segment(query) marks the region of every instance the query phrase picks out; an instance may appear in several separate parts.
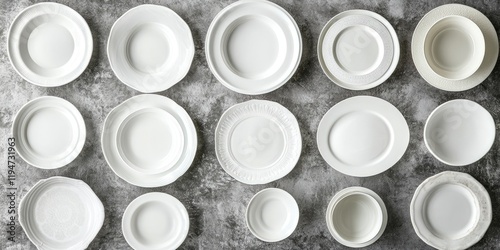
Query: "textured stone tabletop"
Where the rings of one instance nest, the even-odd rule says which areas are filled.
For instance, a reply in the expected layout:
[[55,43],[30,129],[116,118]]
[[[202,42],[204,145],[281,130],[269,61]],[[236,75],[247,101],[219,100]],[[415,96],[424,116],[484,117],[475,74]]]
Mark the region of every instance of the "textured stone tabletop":
[[[491,75],[480,85],[470,90],[457,93],[441,91],[427,84],[419,75],[412,61],[410,50],[412,32],[423,15],[435,7],[452,1],[386,1],[318,0],[312,1],[272,0],[289,12],[299,25],[303,39],[303,59],[294,77],[286,85],[271,93],[254,97],[238,94],[224,87],[213,77],[206,63],[204,41],[209,24],[218,12],[233,1],[193,1],[175,0],[146,2],[167,6],[179,14],[192,29],[196,51],[190,71],[183,80],[168,90],[158,94],[169,97],[185,108],[192,118],[198,131],[199,145],[194,163],[184,175],[172,184],[158,188],[141,188],[128,184],[113,173],[104,159],[100,144],[100,136],[104,120],[111,109],[125,100],[140,93],[122,84],[113,74],[106,55],[106,42],[113,22],[129,9],[145,2],[136,0],[128,1],[58,1],[78,11],[89,24],[94,40],[94,50],[89,66],[79,78],[69,84],[54,88],[38,87],[23,80],[10,65],[6,50],[7,29],[17,13],[38,1],[14,1],[0,0],[0,170],[1,177],[0,232],[0,249],[35,249],[19,226],[16,230],[16,243],[7,242],[6,224],[8,220],[6,193],[6,147],[14,115],[21,106],[33,98],[46,95],[63,97],[75,105],[83,115],[87,129],[87,139],[83,150],[76,160],[67,166],[56,170],[43,170],[29,166],[21,160],[17,161],[18,202],[38,180],[57,175],[80,179],[87,182],[104,204],[106,217],[102,228],[89,249],[129,249],[121,231],[121,217],[128,204],[139,195],[154,191],[165,192],[178,198],[187,208],[190,218],[190,231],[181,249],[337,249],[345,248],[333,239],[328,230],[324,218],[328,203],[335,193],[344,188],[357,185],[369,188],[379,194],[387,206],[389,220],[384,235],[369,249],[430,249],[415,233],[410,220],[410,202],[414,191],[423,180],[446,169],[469,173],[485,186],[491,196],[493,208],[493,221],[484,238],[472,248],[477,249],[500,249],[500,146],[497,139],[491,151],[480,161],[466,167],[450,167],[439,162],[426,149],[422,136],[425,120],[432,110],[440,104],[451,99],[466,98],[477,102],[491,112],[498,128],[500,120],[500,71],[498,64]],[[288,108],[298,119],[303,139],[303,150],[300,160],[292,172],[283,178],[265,185],[244,185],[226,174],[217,161],[214,149],[214,131],[219,118],[224,111],[233,105],[253,98],[276,101]],[[409,124],[411,137],[408,149],[401,160],[389,170],[373,177],[357,178],[341,174],[327,165],[320,155],[316,145],[316,131],[321,117],[337,102],[356,95],[369,95],[382,98],[397,106]],[[364,91],[350,91],[336,86],[323,73],[317,60],[316,43],[323,25],[332,17],[340,12],[351,9],[367,9],[381,14],[393,25],[400,39],[401,57],[396,71],[385,83],[373,89]],[[297,200],[300,210],[300,218],[297,230],[288,238],[278,243],[265,243],[254,237],[246,227],[244,216],[246,205],[255,193],[267,187],[277,187],[286,190]],[[493,1],[458,1],[478,9],[490,19],[498,31],[500,27],[499,2]]]

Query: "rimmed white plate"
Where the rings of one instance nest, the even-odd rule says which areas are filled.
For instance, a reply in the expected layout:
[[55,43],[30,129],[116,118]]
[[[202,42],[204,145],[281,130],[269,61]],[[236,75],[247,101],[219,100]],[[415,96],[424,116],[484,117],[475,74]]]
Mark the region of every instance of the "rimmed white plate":
[[325,114],[320,122],[317,133],[317,142],[320,153],[327,163],[339,172],[352,176],[363,177],[375,175],[385,171],[391,167],[403,156],[409,143],[409,129],[405,119],[398,109],[388,102],[379,98],[368,96],[356,96],[337,103]]
[[461,166],[471,164],[482,158],[491,148],[495,139],[496,127],[492,116],[485,108],[473,101],[462,99],[455,99],[447,102],[439,106],[429,115],[424,128],[424,141],[426,146],[433,156],[443,163],[454,166]]
[[176,249],[182,244],[187,236],[189,229],[189,216],[187,211],[183,204],[176,198],[168,194],[157,192],[152,192],[140,196],[131,202],[126,209],[122,218],[122,232],[128,244],[134,249]]
[[248,184],[264,184],[282,178],[292,170],[300,157],[302,146],[302,141],[298,123],[294,115],[287,109],[278,103],[262,100],[251,100],[233,106],[224,112],[219,121],[215,131],[215,145],[217,158],[222,167],[227,173],[240,182]]
[[299,221],[299,208],[297,203],[293,197],[287,192],[281,189],[275,188],[268,188],[260,191],[251,198],[246,210],[246,223],[251,233],[259,239],[268,242],[276,242],[285,239],[293,233]]
[[346,246],[356,248],[365,247],[372,244],[379,239],[385,230],[387,224],[388,218],[387,210],[383,201],[376,193],[369,189],[362,187],[350,187],[342,190],[335,194],[328,206],[326,213],[326,220],[327,226],[332,236],[340,243]]
[[[499,49],[498,39],[496,30],[492,24],[486,16],[477,10],[471,7],[459,4],[447,4],[436,8],[427,13],[420,21],[413,34],[411,48],[413,60],[417,69],[420,74],[428,83],[437,88],[448,91],[462,91],[470,89],[482,83],[491,73],[497,61]],[[464,17],[474,22],[481,30],[484,36],[485,48],[485,53],[484,58],[479,68],[470,76],[461,80],[446,79],[435,72],[429,65],[426,60],[425,53],[425,37],[435,23],[443,18],[454,15]],[[451,56],[456,56],[457,51],[451,51],[447,54]],[[454,35],[457,37],[467,37],[467,35]],[[468,61],[461,58],[464,62]]]
[[298,67],[302,53],[302,38],[298,27],[295,21],[283,8],[269,1],[257,0],[240,0],[228,6],[218,13],[212,22],[207,33],[205,48],[208,66],[218,81],[228,88],[239,93],[253,95],[268,93],[278,88],[284,84],[291,78]]
[[183,108],[169,98],[152,94],[146,94],[133,97],[125,101],[113,109],[108,115],[104,123],[101,141],[104,156],[111,169],[122,179],[134,185],[144,187],[154,187],[163,186],[171,183],[184,174],[193,162],[197,147],[197,134],[191,118]]
[[474,245],[483,237],[491,222],[492,218],[492,208],[489,194],[483,186],[469,174],[450,171],[446,171],[428,178],[417,188],[411,202],[410,211],[412,224],[414,229],[417,234],[424,242],[433,247],[439,249],[466,249]]
[[19,221],[26,234],[32,243],[40,250],[74,250],[87,248],[99,231],[103,224],[105,215],[103,205],[99,199],[88,185],[84,181],[58,176],[41,180],[34,185],[22,199],[19,206]]
[[119,80],[128,86],[143,93],[150,93],[164,91],[177,83],[185,77],[189,70],[194,57],[194,44],[191,32],[188,26],[182,18],[169,8],[157,5],[145,4],[131,9],[124,14],[116,21],[111,29],[107,45],[108,58],[112,69]]
[[61,4],[47,2],[35,4],[25,9],[16,16],[9,29],[7,43],[7,52],[12,65],[19,75],[32,84],[45,87],[54,87],[66,84],[77,78],[86,68],[90,60],[93,49],[92,35],[86,21],[75,11],[69,7]]
[[73,104],[61,98],[52,96],[43,96],[32,100],[25,104],[16,114],[12,127],[12,134],[17,140],[16,148],[17,152],[25,162],[33,166],[44,169],[53,169],[65,166],[74,160],[80,153],[85,143],[86,135],[86,127],[82,116]]
[[318,58],[323,71],[329,78],[332,81],[341,87],[353,90],[363,90],[375,87],[387,80],[394,71],[398,63],[400,54],[399,40],[395,31],[391,24],[384,18],[378,14],[367,10],[350,10],[341,13],[333,17],[324,27],[321,32],[318,43]]

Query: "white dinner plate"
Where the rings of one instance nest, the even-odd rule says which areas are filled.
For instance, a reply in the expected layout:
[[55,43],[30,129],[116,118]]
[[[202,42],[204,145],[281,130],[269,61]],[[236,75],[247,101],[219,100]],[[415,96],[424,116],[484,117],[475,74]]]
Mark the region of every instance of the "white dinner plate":
[[176,249],[182,244],[187,236],[189,229],[189,218],[187,210],[179,200],[168,194],[157,192],[152,192],[140,196],[131,202],[126,209],[122,218],[122,231],[127,243],[134,249],[139,250],[151,250]]
[[394,71],[398,63],[400,54],[399,40],[394,29],[388,21],[377,13],[365,10],[350,10],[341,13],[335,16],[326,24],[321,32],[318,43],[318,58],[321,66],[325,74],[335,83],[344,88],[354,90],[363,90],[375,87],[387,80]]
[[262,100],[251,100],[233,106],[224,112],[219,121],[215,131],[215,145],[217,158],[223,169],[236,180],[246,184],[264,184],[282,178],[294,168],[301,154],[302,142],[299,126],[295,116],[287,109],[278,103]]
[[62,98],[50,96],[43,96],[32,100],[27,103],[19,110],[14,119],[12,127],[12,133],[16,140],[16,148],[17,152],[25,162],[33,166],[44,169],[53,169],[65,166],[74,160],[80,153],[85,143],[86,135],[86,130],[85,123],[82,116],[75,106]]
[[298,67],[302,52],[302,39],[298,26],[292,17],[283,8],[269,1],[257,0],[240,0],[228,6],[218,13],[212,22],[207,32],[205,48],[208,66],[218,81],[228,88],[239,93],[253,95],[268,93],[280,87],[290,79]]
[[16,16],[12,23],[8,32],[7,50],[10,61],[17,73],[27,81],[36,85],[46,87],[52,87],[64,85],[76,79],[86,68],[90,60],[93,49],[92,34],[85,20],[75,11],[69,7],[61,4],[48,2],[35,4],[25,9]]
[[387,210],[383,201],[376,193],[369,189],[361,187],[350,187],[342,190],[335,194],[328,206],[326,213],[326,220],[327,226],[332,236],[340,243],[348,247],[357,248],[365,247],[372,244],[379,239],[385,230],[387,224],[388,218]]
[[58,176],[38,181],[25,195],[20,202],[19,209],[19,221],[27,236],[36,247],[41,250],[75,250],[86,249],[97,234],[102,226],[104,221],[104,208],[102,203],[89,186],[84,181]]
[[119,80],[128,86],[143,93],[150,93],[163,91],[173,86],[185,77],[189,70],[194,57],[194,44],[191,32],[188,26],[182,18],[169,8],[157,5],[145,4],[131,9],[124,14],[116,21],[111,29],[108,40],[107,49],[108,58],[112,69]]
[[[486,79],[492,71],[497,61],[499,48],[497,33],[495,28],[486,16],[477,10],[471,7],[459,4],[447,4],[436,8],[427,13],[420,21],[415,29],[412,39],[411,48],[413,60],[417,69],[420,74],[428,83],[437,88],[448,91],[462,91],[470,89],[478,85]],[[462,16],[474,22],[480,29],[484,37],[485,49],[484,57],[478,69],[471,75],[463,80],[460,75],[454,79],[452,77],[448,79],[435,72],[427,61],[425,53],[426,44],[425,42],[427,35],[435,24],[442,19],[451,16]],[[472,46],[474,38],[470,37],[471,31],[462,32],[452,28],[452,32],[448,32],[448,29],[444,29],[442,38],[438,39],[437,48],[441,47],[448,48],[439,50],[442,59],[437,61],[448,61],[447,65],[449,69],[458,68],[468,64],[473,57],[473,53],[464,53],[474,51],[470,49],[455,50],[454,46],[462,47]],[[438,44],[446,44],[443,46]],[[470,69],[463,69],[465,71]]]
[[473,101],[462,99],[455,99],[447,102],[439,106],[429,115],[424,128],[424,141],[426,146],[433,156],[443,163],[454,166],[461,166],[471,164],[479,160],[489,151],[493,144],[495,139],[496,128],[495,123],[490,113],[480,105]]
[[337,103],[325,114],[320,122],[317,133],[317,142],[320,153],[327,163],[339,172],[352,176],[363,177],[375,175],[385,171],[394,165],[403,156],[409,143],[409,129],[405,119],[398,109],[388,102],[379,98],[368,96],[356,96]]
[[299,220],[299,208],[297,203],[293,197],[287,192],[281,189],[275,188],[268,188],[260,191],[251,198],[246,210],[246,224],[252,234],[262,241],[271,242],[275,242],[280,241],[288,237],[294,232]]
[[163,186],[171,183],[184,174],[193,162],[197,147],[197,134],[191,118],[183,108],[169,98],[152,94],[145,94],[130,98],[113,109],[108,115],[104,123],[101,142],[104,156],[108,164],[117,175],[126,181],[136,186],[149,187]]
[[458,172],[446,171],[433,176],[427,179],[418,186],[412,199],[410,209],[412,225],[416,233],[424,242],[433,247],[439,249],[466,249],[474,245],[483,237],[491,222],[492,218],[492,207],[490,197],[485,188],[476,180],[468,174]]

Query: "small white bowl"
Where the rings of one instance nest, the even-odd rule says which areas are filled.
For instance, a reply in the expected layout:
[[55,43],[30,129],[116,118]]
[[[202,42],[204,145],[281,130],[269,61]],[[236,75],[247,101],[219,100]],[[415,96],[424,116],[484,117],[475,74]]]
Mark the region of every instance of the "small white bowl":
[[349,187],[338,192],[331,200],[327,209],[326,216],[326,222],[329,230],[333,237],[340,243],[346,246],[356,248],[368,246],[378,240],[383,233],[387,224],[387,213],[385,205],[379,196],[371,190],[361,187]]
[[438,75],[449,80],[462,80],[471,76],[479,69],[485,55],[485,38],[480,28],[472,21],[466,17],[455,15],[451,15],[443,18],[434,23],[425,36],[424,45],[424,53],[428,66]]

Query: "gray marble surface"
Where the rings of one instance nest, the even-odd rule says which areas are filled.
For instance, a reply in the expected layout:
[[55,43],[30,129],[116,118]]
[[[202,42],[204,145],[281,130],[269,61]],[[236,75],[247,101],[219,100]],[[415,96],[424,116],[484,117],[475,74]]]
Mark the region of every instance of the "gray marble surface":
[[[410,44],[413,30],[424,14],[433,8],[452,1],[317,0],[313,1],[273,0],[291,13],[300,27],[303,39],[303,59],[294,77],[280,89],[268,94],[253,97],[234,93],[218,83],[209,70],[205,59],[204,40],[210,22],[219,11],[233,1],[136,1],[101,1],[97,0],[77,1],[59,0],[79,12],[89,24],[94,40],[94,51],[89,66],[79,78],[67,85],[55,88],[41,88],[28,83],[16,74],[9,62],[5,48],[9,24],[18,12],[38,1],[15,1],[0,0],[0,173],[1,180],[0,229],[0,249],[34,249],[20,227],[16,229],[16,243],[7,242],[4,226],[7,222],[6,193],[6,138],[11,135],[10,129],[14,115],[21,106],[35,97],[50,95],[62,97],[73,103],[83,115],[87,128],[87,138],[83,151],[74,162],[58,170],[39,170],[18,159],[17,178],[19,193],[18,200],[40,179],[58,175],[81,179],[90,185],[104,204],[106,216],[104,225],[89,249],[128,249],[121,232],[121,217],[128,203],[140,195],[153,191],[165,192],[174,196],[184,203],[190,216],[191,225],[188,236],[181,249],[320,249],[343,248],[328,232],[324,218],[327,204],[336,192],[346,187],[358,185],[372,189],[382,197],[388,209],[389,219],[387,228],[382,236],[370,249],[430,249],[415,233],[410,222],[409,206],[414,190],[427,177],[446,170],[455,170],[469,173],[482,183],[489,192],[494,210],[492,224],[483,239],[472,248],[479,249],[500,249],[500,146],[496,141],[490,152],[480,161],[466,167],[450,167],[439,162],[427,151],[422,138],[424,123],[431,111],[441,103],[456,98],[467,98],[479,103],[492,113],[498,127],[500,123],[500,70],[497,66],[491,75],[480,85],[470,90],[458,93],[445,92],[432,87],[420,77],[411,59]],[[132,186],[115,175],[105,162],[100,145],[100,135],[105,117],[114,106],[139,93],[124,85],[114,75],[106,57],[106,42],[111,27],[115,20],[129,9],[145,2],[167,6],[179,14],[191,28],[195,42],[196,52],[190,72],[180,83],[159,94],[169,97],[184,107],[191,116],[199,132],[199,146],[195,160],[188,172],[171,185],[149,189]],[[280,180],[264,185],[251,186],[237,182],[222,170],[216,158],[214,150],[214,131],[220,115],[233,104],[254,98],[276,101],[288,108],[297,117],[303,137],[303,150],[300,160],[292,172]],[[395,105],[403,114],[410,126],[411,138],[408,150],[397,164],[384,173],[369,178],[357,178],[340,174],[326,164],[318,152],[315,135],[319,121],[326,111],[340,100],[357,95],[369,95],[383,98]],[[349,91],[334,85],[322,72],[317,59],[316,44],[322,26],[332,17],[340,12],[357,8],[375,11],[386,17],[395,28],[401,43],[401,59],[395,72],[383,85],[367,91]],[[244,213],[247,203],[256,192],[267,187],[277,187],[286,190],[296,198],[300,208],[300,219],[297,229],[289,238],[277,243],[265,243],[255,238],[245,226]],[[497,1],[459,1],[483,11],[498,30],[500,26],[499,5]]]

